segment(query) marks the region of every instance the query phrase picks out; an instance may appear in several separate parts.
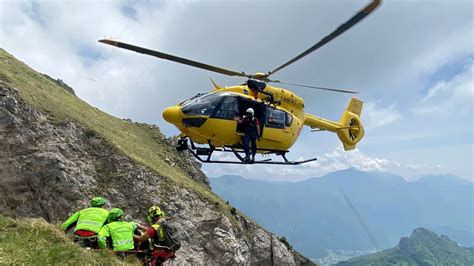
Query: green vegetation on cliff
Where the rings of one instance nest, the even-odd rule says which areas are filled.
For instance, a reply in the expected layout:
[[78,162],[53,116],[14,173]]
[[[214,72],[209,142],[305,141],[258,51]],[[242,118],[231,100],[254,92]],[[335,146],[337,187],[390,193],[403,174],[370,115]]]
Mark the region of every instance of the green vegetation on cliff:
[[66,237],[59,227],[52,225],[41,219],[13,219],[0,215],[0,265],[55,265],[59,264],[64,265],[140,265],[140,261],[130,258],[125,261],[118,259],[111,251],[87,250],[82,248]]

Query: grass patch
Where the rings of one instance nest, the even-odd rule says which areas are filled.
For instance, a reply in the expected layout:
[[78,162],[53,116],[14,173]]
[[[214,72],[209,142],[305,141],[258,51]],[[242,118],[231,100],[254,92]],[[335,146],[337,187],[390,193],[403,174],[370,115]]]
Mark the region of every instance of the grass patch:
[[42,219],[13,219],[0,215],[0,264],[3,265],[141,265],[139,260],[132,258],[128,258],[124,261],[118,259],[110,250],[87,250],[82,248],[66,237],[59,227],[48,223]]

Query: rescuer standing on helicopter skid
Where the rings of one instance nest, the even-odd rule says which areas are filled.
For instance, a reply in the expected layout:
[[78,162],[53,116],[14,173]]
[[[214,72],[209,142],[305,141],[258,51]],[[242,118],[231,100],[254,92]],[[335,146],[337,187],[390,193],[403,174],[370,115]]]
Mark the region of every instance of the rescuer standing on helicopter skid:
[[[251,108],[247,108],[245,115],[241,118],[234,118],[238,123],[243,125],[244,131],[243,144],[243,148],[246,155],[243,161],[245,162],[254,161],[257,150],[257,145],[256,143],[257,139],[260,139],[260,125],[258,119],[254,115],[254,110]],[[250,157],[249,145],[251,143],[252,147],[251,160]]]

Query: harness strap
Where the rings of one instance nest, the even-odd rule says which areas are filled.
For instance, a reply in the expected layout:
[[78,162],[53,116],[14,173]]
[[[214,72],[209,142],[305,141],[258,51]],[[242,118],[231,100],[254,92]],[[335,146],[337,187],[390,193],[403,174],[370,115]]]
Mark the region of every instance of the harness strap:
[[153,247],[154,245],[154,249],[158,249],[163,250],[170,252],[173,252],[169,247],[165,246],[158,245],[154,244]]

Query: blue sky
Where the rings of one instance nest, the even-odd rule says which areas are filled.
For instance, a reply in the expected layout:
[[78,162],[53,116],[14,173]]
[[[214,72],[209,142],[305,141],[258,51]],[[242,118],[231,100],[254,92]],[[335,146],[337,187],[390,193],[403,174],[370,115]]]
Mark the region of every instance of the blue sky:
[[[163,121],[160,111],[197,93],[211,90],[210,77],[224,85],[241,84],[243,79],[232,78],[98,44],[97,39],[108,37],[220,66],[246,72],[268,71],[304,50],[335,28],[368,2],[364,0],[314,1],[251,1],[193,1],[4,1],[0,2],[0,46],[37,70],[62,79],[76,90],[77,95],[91,104],[116,116],[159,125],[167,135],[177,134],[177,130]],[[288,156],[295,158],[319,157],[317,162],[299,167],[236,166],[203,166],[211,177],[230,172],[244,176],[280,180],[299,180],[350,167],[366,170],[388,171],[400,174],[408,179],[425,174],[453,174],[473,180],[473,34],[472,1],[465,0],[445,1],[432,0],[420,1],[401,1],[387,1],[372,15],[325,47],[276,74],[274,78],[291,82],[357,90],[360,98],[365,102],[362,119],[366,128],[366,135],[355,152],[344,152],[336,136],[330,133],[311,133],[306,128]],[[307,112],[338,120],[350,96],[295,88],[290,88],[305,99]]]

